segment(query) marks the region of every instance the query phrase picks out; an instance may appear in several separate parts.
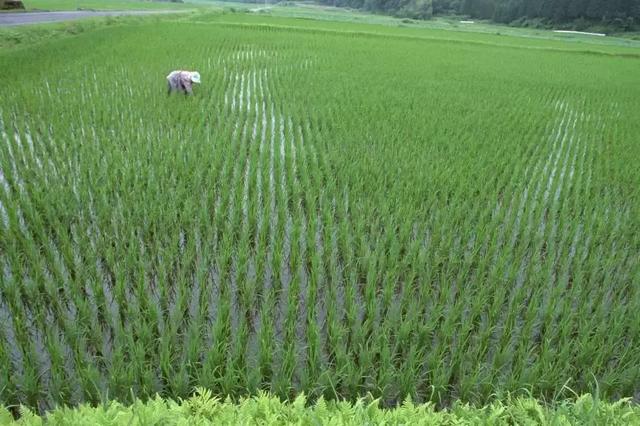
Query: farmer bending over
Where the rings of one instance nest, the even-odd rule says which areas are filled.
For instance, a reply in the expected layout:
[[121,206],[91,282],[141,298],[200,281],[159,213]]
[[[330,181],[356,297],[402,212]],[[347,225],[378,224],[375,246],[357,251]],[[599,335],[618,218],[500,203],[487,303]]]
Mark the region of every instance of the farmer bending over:
[[197,72],[185,71],[179,70],[171,72],[167,77],[168,87],[168,94],[171,94],[172,91],[180,91],[187,95],[192,94],[192,83],[200,83],[200,74]]

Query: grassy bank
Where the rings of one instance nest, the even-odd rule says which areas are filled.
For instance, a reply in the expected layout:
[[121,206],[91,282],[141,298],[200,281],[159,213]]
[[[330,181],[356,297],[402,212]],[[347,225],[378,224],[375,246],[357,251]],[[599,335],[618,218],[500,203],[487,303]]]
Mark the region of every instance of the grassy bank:
[[377,401],[361,400],[355,403],[327,401],[321,400],[309,405],[302,395],[290,403],[283,403],[278,399],[264,394],[234,403],[229,400],[224,401],[214,398],[209,392],[202,390],[191,398],[179,402],[157,398],[145,402],[137,401],[128,407],[113,401],[97,407],[83,406],[72,409],[60,408],[41,417],[24,408],[16,410],[22,418],[13,424],[9,412],[0,408],[0,424],[25,426],[42,424],[71,426],[78,425],[174,425],[266,425],[270,424],[287,425],[389,425],[514,425],[636,425],[640,424],[640,408],[623,401],[611,404],[596,400],[590,395],[585,395],[573,401],[567,401],[548,406],[530,398],[515,398],[481,407],[457,404],[446,410],[436,410],[432,404],[413,404],[408,400],[396,409],[381,409]]
[[151,10],[174,9],[192,9],[199,6],[195,3],[180,3],[144,0],[24,0],[25,9],[33,11],[38,10],[54,11],[83,9],[84,10]]
[[[87,18],[79,20],[74,20],[66,22],[60,22],[14,26],[0,27],[0,50],[9,50],[29,47],[37,44],[44,43],[55,40],[78,36],[86,32],[90,32],[109,27],[124,25],[129,25],[186,19],[189,15],[181,14],[169,15],[141,16],[125,16],[103,17]],[[207,10],[211,13],[212,9]]]

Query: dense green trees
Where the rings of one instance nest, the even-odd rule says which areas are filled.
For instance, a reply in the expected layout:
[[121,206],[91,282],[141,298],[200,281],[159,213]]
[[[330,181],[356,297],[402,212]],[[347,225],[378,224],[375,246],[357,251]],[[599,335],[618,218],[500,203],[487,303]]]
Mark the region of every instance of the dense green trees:
[[[493,19],[504,22],[510,22],[521,17],[532,18],[545,18],[555,22],[565,22],[577,19],[600,20],[609,20],[633,18],[640,16],[640,1],[636,0],[463,0],[459,12],[480,18]],[[441,0],[439,3],[449,4],[458,2],[454,1]]]
[[640,0],[320,0],[322,3],[357,8],[361,8],[372,11],[389,13],[400,16],[425,19],[433,15],[450,14],[461,14],[480,19],[491,19],[498,22],[509,23],[519,20],[523,22],[530,19],[540,19],[549,23],[556,23],[581,22],[585,25],[597,23],[613,26],[623,30],[630,29],[640,21]]

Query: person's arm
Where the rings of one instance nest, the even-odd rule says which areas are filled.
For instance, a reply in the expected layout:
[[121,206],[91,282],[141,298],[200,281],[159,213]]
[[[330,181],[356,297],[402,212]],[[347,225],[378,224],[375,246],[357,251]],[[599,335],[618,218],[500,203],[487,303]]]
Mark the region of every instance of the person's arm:
[[193,94],[192,87],[192,83],[189,79],[188,81],[185,81],[184,85],[186,92],[187,95],[189,95]]
[[192,84],[190,76],[188,73],[182,73],[180,77],[181,86],[183,89],[186,95],[188,95],[192,94]]

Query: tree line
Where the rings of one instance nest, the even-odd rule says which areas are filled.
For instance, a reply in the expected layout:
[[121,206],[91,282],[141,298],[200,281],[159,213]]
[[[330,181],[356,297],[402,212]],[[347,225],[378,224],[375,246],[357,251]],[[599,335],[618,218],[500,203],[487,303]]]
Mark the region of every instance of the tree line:
[[322,4],[347,7],[418,19],[428,19],[435,15],[463,15],[477,19],[488,19],[501,23],[512,23],[519,24],[536,23],[542,25],[565,24],[572,23],[578,26],[601,25],[607,27],[614,26],[620,30],[632,30],[640,21],[640,0],[319,0]]

